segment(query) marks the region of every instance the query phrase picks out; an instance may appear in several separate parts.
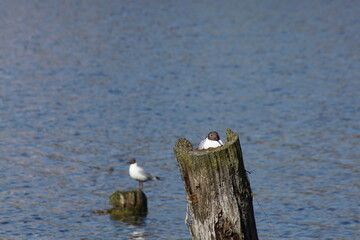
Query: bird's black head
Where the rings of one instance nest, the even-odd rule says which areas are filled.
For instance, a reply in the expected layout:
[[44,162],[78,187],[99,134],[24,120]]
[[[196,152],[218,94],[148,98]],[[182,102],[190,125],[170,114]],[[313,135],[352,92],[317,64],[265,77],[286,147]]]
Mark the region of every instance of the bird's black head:
[[220,139],[220,138],[217,132],[213,131],[208,134],[208,139],[210,140],[219,141]]
[[126,163],[128,164],[132,164],[136,163],[136,159],[132,158],[134,159],[132,159],[128,162]]

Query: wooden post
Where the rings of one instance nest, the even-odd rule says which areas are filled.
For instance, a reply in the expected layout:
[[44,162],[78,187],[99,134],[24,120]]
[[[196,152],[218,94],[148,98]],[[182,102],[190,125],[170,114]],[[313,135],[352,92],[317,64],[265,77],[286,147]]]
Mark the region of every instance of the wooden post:
[[257,240],[258,238],[252,202],[252,195],[249,181],[246,174],[243,161],[241,148],[238,135],[228,129],[226,134],[227,136],[227,142],[221,147],[204,150],[200,150],[194,149],[189,141],[184,138],[179,138],[174,147],[174,152],[179,165],[181,175],[185,186],[185,190],[188,202],[188,209],[190,218],[186,219],[192,239],[216,239]]
[[108,210],[108,214],[117,215],[137,215],[142,216],[147,214],[147,198],[145,194],[142,190],[138,189],[137,190],[123,191],[116,191],[110,195],[109,199],[112,206],[113,207]]

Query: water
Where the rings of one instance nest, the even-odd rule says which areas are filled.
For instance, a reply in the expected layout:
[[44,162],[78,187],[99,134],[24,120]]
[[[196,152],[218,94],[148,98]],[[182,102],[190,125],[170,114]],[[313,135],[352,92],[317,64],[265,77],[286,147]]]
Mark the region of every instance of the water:
[[[184,222],[186,205],[183,186],[172,150],[174,144],[179,137],[185,137],[196,144],[211,130],[217,130],[224,140],[227,127],[240,134],[246,168],[252,172],[250,179],[255,197],[261,206],[254,202],[258,230],[260,239],[360,239],[359,227],[360,92],[360,40],[359,3],[355,1],[275,1],[266,1],[7,1],[0,1],[0,128],[1,132],[0,149],[0,239],[190,239]],[[128,177],[126,161],[134,157],[153,174],[164,177],[164,181],[144,184],[149,201],[149,215],[142,219],[116,219],[92,214],[93,210],[108,208],[108,196],[115,190],[134,189],[138,184]]]

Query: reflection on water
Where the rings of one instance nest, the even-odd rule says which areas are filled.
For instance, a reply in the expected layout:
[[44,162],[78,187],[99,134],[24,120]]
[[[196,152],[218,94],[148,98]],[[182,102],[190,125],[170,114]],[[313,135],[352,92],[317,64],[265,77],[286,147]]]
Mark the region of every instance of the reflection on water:
[[145,220],[146,216],[128,216],[114,215],[110,215],[110,219],[114,221],[120,221],[124,223],[126,223],[130,225],[137,226],[139,227],[144,226],[145,222]]
[[[360,96],[359,21],[360,3],[356,1],[300,1],[288,3],[284,1],[182,1],[60,1],[0,1],[0,161],[0,239],[130,239],[190,239],[188,229],[184,224],[186,201],[183,187],[172,149],[178,137],[185,137],[196,145],[212,129],[224,137],[227,127],[239,133],[246,169],[252,173],[249,177],[254,194],[267,215],[254,203],[260,239],[357,239],[359,234],[359,143]],[[116,190],[132,190],[138,185],[128,176],[126,161],[137,157],[143,166],[155,175],[164,177],[164,181],[145,184],[149,213],[145,219],[117,219],[91,214],[94,209],[107,209],[109,195]]]
[[[135,216],[110,216],[110,218],[115,227],[120,231],[121,231],[125,228],[127,229],[128,233],[128,238],[131,239],[146,239],[151,236],[148,236],[150,235],[146,233],[145,226],[145,218],[147,217]],[[121,224],[118,224],[120,220]],[[124,223],[126,224],[124,226],[123,222]]]
[[[111,215],[110,218],[111,219],[114,226],[120,231],[125,228],[129,230],[128,235],[129,239],[139,239],[137,240],[144,239],[148,239],[146,238],[150,235],[146,234],[145,227],[145,216],[127,216]],[[121,222],[120,224],[118,223]]]

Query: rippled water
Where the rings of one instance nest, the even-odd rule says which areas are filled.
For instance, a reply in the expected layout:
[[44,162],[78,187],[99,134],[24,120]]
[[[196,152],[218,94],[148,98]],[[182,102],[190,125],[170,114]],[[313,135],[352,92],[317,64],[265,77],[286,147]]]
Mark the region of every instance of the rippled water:
[[[256,201],[254,205],[260,239],[360,239],[359,227],[360,91],[360,4],[356,1],[280,1],[0,1],[0,8],[0,152],[0,238],[29,239],[190,239],[184,222],[186,204],[183,187],[172,149],[178,137],[186,137],[196,145],[210,130],[217,130],[224,139],[227,127],[240,134],[246,168],[252,172],[250,179]],[[164,181],[144,184],[150,211],[147,217],[118,219],[91,214],[93,210],[108,208],[108,196],[115,190],[134,189],[138,184],[129,178],[125,162],[133,157],[154,174],[164,177]]]

